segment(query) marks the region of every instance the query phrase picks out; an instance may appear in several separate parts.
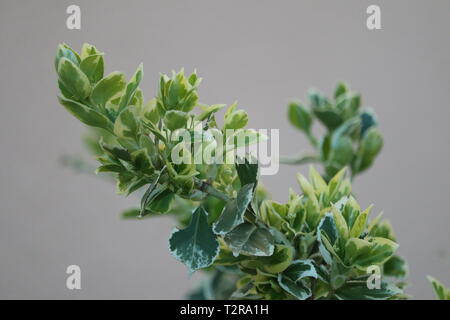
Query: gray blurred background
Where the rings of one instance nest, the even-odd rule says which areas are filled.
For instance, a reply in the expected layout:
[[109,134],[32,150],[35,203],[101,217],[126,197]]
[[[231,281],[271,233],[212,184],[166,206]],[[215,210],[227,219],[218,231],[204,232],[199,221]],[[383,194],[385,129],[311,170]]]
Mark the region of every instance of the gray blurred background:
[[[450,174],[450,74],[450,1],[444,1],[202,1],[23,1],[1,0],[0,5],[0,155],[0,298],[59,298],[68,299],[91,298],[182,298],[187,290],[195,285],[199,276],[189,277],[186,268],[169,255],[166,242],[175,222],[168,218],[140,221],[120,221],[119,212],[138,203],[138,198],[116,196],[114,185],[93,175],[79,174],[59,164],[58,159],[64,154],[81,155],[85,153],[80,137],[85,128],[57,103],[56,77],[53,62],[57,44],[64,41],[78,50],[85,41],[93,44],[106,53],[106,72],[121,70],[131,76],[139,63],[144,62],[145,75],[142,87],[148,99],[156,93],[158,73],[184,67],[188,72],[196,68],[204,80],[200,89],[201,101],[208,103],[231,103],[237,99],[250,115],[250,126],[256,128],[280,128],[282,154],[294,153],[308,147],[306,140],[287,123],[286,102],[293,97],[303,98],[308,88],[315,87],[330,95],[337,81],[346,79],[352,88],[362,93],[364,103],[376,109],[385,138],[385,147],[372,169],[357,178],[354,189],[363,206],[374,203],[376,211],[383,210],[394,225],[400,246],[399,252],[409,260],[410,270],[408,293],[415,298],[426,299],[435,297],[425,275],[432,274],[450,286],[450,210],[449,206]],[[307,168],[281,167],[279,175],[262,179],[276,200],[286,201],[289,186],[298,191],[294,173],[298,170],[306,172]],[[80,265],[82,272],[82,290],[67,291],[65,269],[70,264]],[[82,30],[68,30],[65,25],[67,7],[70,3],[80,5],[82,12]],[[371,4],[380,4],[382,15],[382,30],[369,31],[366,27],[366,8]]]

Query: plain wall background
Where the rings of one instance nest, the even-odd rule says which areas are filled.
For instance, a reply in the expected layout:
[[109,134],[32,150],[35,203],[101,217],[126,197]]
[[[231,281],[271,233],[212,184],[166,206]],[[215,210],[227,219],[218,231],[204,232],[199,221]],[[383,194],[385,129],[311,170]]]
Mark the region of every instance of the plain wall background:
[[[225,1],[23,1],[2,0],[0,4],[0,155],[0,298],[182,298],[187,289],[194,286],[198,275],[190,279],[184,266],[171,257],[167,249],[167,240],[174,223],[170,218],[140,221],[120,221],[120,211],[139,202],[136,197],[125,198],[115,195],[113,185],[93,175],[77,174],[57,162],[62,154],[84,154],[80,137],[84,127],[57,103],[56,77],[53,62],[57,44],[64,41],[78,50],[85,41],[93,44],[106,53],[106,71],[121,70],[131,76],[139,63],[144,62],[145,76],[141,87],[148,98],[156,93],[158,74],[183,67],[189,72],[196,68],[204,80],[200,88],[201,101],[208,103],[231,103],[237,99],[250,115],[250,126],[256,128],[280,128],[282,154],[294,153],[307,148],[307,141],[287,123],[286,102],[293,97],[303,98],[308,88],[315,87],[330,95],[339,80],[346,80],[352,88],[362,93],[364,103],[375,108],[385,140],[385,147],[372,169],[357,178],[354,188],[362,205],[375,204],[375,211],[383,210],[394,226],[400,245],[399,253],[409,259],[410,271],[408,292],[416,298],[434,298],[425,276],[431,273],[450,286],[450,210],[449,206],[450,164],[450,82],[450,1]],[[286,201],[289,187],[298,190],[294,174],[299,170],[306,173],[307,167],[283,167],[277,176],[265,177],[263,181],[276,200]],[[65,268],[71,264],[81,265],[83,290],[67,291]],[[382,30],[370,31],[366,28],[366,8],[371,4],[380,4],[382,12]],[[66,7],[71,4],[82,6],[82,27],[80,31],[66,29]]]

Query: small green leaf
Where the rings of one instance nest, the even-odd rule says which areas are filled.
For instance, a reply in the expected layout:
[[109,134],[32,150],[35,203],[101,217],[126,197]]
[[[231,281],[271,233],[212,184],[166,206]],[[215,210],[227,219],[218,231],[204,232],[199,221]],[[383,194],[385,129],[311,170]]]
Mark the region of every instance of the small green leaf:
[[378,122],[378,121],[374,112],[370,109],[366,109],[360,114],[361,122],[361,127],[360,136],[363,137],[368,130],[373,127],[377,126]]
[[158,186],[158,182],[163,171],[162,169],[152,182],[142,197],[141,200],[140,216],[143,216],[145,213],[145,208],[163,191],[168,187],[165,185]]
[[331,265],[333,260],[332,255],[334,251],[332,247],[338,238],[338,233],[333,217],[331,213],[327,213],[324,218],[322,218],[317,228],[317,239],[319,243],[319,251],[327,264]]
[[62,97],[58,97],[59,102],[71,113],[78,119],[85,124],[90,126],[102,128],[112,132],[112,123],[104,116],[95,110],[91,109],[84,105],[73,100]]
[[118,110],[119,112],[123,110],[126,106],[128,106],[131,102],[143,76],[143,66],[141,63],[133,76],[130,80],[127,85],[124,93],[121,98],[119,103]]
[[331,208],[332,210],[333,217],[335,224],[337,230],[341,240],[347,240],[349,236],[349,230],[346,222],[345,219],[339,209],[338,210],[334,204]]
[[313,186],[310,183],[302,174],[298,173],[297,176],[297,180],[304,194],[308,196],[308,197],[312,199],[316,199],[315,191]]
[[407,263],[404,259],[397,255],[394,255],[388,260],[384,263],[383,268],[383,272],[385,276],[393,277],[398,278],[404,278],[407,276],[408,272],[408,267]]
[[88,43],[83,43],[83,45],[81,51],[81,60],[82,60],[92,55],[101,54],[101,52],[97,50],[98,49],[94,46]]
[[105,106],[108,101],[115,97],[124,90],[126,82],[124,74],[119,72],[113,72],[109,74],[109,75],[102,79],[94,86],[91,97],[92,101],[97,105],[101,106]]
[[261,142],[267,140],[267,136],[255,130],[251,129],[241,129],[234,131],[234,133],[228,137],[227,136],[226,143],[226,152],[243,147]]
[[328,188],[328,187],[325,181],[322,177],[313,166],[310,166],[309,174],[310,180],[315,190],[316,190],[321,193],[326,192]]
[[281,288],[299,300],[305,300],[309,298],[312,294],[311,290],[306,284],[301,281],[296,282],[292,280],[288,277],[283,275],[284,274],[279,274],[278,277],[278,282]]
[[366,133],[362,139],[360,144],[360,148],[358,152],[358,156],[357,165],[354,169],[358,172],[362,172],[371,166],[375,159],[377,155],[383,147],[383,138],[380,132],[377,128],[370,128]]
[[338,83],[337,87],[336,87],[334,95],[335,99],[344,94],[348,91],[348,87],[347,86],[344,82],[339,82],[341,83]]
[[165,189],[154,197],[152,201],[147,205],[145,210],[147,210],[151,212],[151,213],[155,213],[162,214],[169,213],[170,211],[175,198],[175,194],[171,190],[167,189]]
[[136,119],[135,115],[130,107],[125,109],[120,113],[115,122],[114,127],[114,134],[119,137],[126,138],[137,139],[138,129],[139,131],[139,125]]
[[337,112],[328,110],[323,110],[325,111],[319,110],[313,110],[315,116],[326,126],[329,131],[333,131],[337,128],[342,124],[343,120],[339,114]]
[[345,136],[341,136],[337,139],[332,138],[331,151],[329,156],[329,160],[334,163],[339,165],[338,169],[346,165],[350,164],[354,156],[353,143],[349,137]]
[[80,69],[84,72],[92,84],[96,83],[102,79],[104,74],[104,61],[103,54],[96,54],[87,57],[81,61],[80,65]]
[[430,276],[427,276],[427,278],[431,283],[438,299],[441,300],[450,300],[450,289],[446,288],[443,284],[436,279]]
[[237,257],[239,254],[243,254],[253,256],[269,256],[273,254],[274,250],[274,240],[272,235],[266,228],[258,227],[246,222],[239,225],[226,235],[224,239],[227,244],[232,250],[233,254]]
[[203,121],[207,119],[212,115],[222,109],[225,105],[223,104],[217,104],[209,106],[203,107],[202,108],[202,113],[196,116],[196,120],[201,121]]
[[258,176],[258,163],[255,161],[250,161],[246,156],[246,158],[238,160],[235,165],[238,176],[242,186],[246,185],[247,184],[253,184],[255,189],[256,187]]
[[101,148],[110,158],[123,160],[127,162],[131,162],[131,156],[129,152],[125,149],[120,147],[114,146],[110,146],[104,143],[102,138],[99,143]]
[[109,164],[100,166],[96,169],[96,173],[106,172],[110,172],[119,173],[125,170],[125,169],[123,166],[115,164]]
[[55,68],[57,72],[60,59],[62,58],[66,58],[71,61],[76,65],[80,65],[79,64],[81,60],[77,53],[72,49],[66,45],[64,44],[60,44],[57,49],[57,53],[55,59]]
[[300,280],[306,277],[311,277],[317,279],[318,275],[315,268],[313,264],[313,260],[306,259],[304,260],[297,260],[293,261],[291,265],[283,272],[283,276],[284,275],[289,278],[295,282]]
[[78,66],[74,64],[71,60],[63,57],[59,60],[58,69],[58,73],[59,79],[64,86],[64,88],[70,92],[73,96],[80,100],[83,100],[89,96],[91,92],[91,86],[88,77],[82,72]]
[[297,128],[307,133],[309,133],[311,129],[312,117],[309,111],[302,105],[298,103],[293,102],[289,104],[288,109],[288,117],[292,125],[293,125]]
[[224,130],[229,129],[237,130],[243,128],[247,125],[248,121],[248,114],[243,110],[237,110],[228,115],[225,119],[224,126]]
[[238,192],[236,199],[230,200],[226,205],[222,213],[217,222],[214,222],[213,229],[216,234],[223,235],[229,232],[238,225],[244,222],[244,214],[253,197],[253,184],[247,184],[242,187]]
[[207,212],[202,208],[200,207],[193,213],[191,222],[187,228],[181,230],[175,229],[169,240],[169,247],[172,254],[178,260],[185,264],[191,272],[211,265],[219,253],[219,244],[207,221]]
[[284,271],[291,265],[293,258],[294,254],[294,250],[291,246],[281,245],[282,244],[277,244],[272,255],[268,256],[260,257],[256,258],[259,265],[257,266],[263,271],[272,274],[276,274],[280,273]]
[[164,119],[164,123],[167,128],[171,131],[174,131],[178,129],[185,128],[189,117],[187,113],[181,111],[175,110],[170,110],[165,113]]
[[398,247],[396,243],[388,239],[382,238],[370,238],[369,240],[365,240],[356,238],[350,238],[345,245],[345,260],[346,265],[360,267],[358,268],[364,269],[372,265],[381,264],[388,260],[391,257]]
[[366,227],[369,213],[373,207],[373,205],[371,205],[365,210],[359,214],[354,223],[351,229],[350,233],[350,237],[357,238],[363,233]]
[[382,280],[381,284],[380,289],[370,289],[368,288],[366,280],[355,280],[353,281],[349,281],[341,287],[335,292],[335,297],[340,300],[385,300],[390,298],[397,294],[401,293],[402,291],[394,285],[388,282]]

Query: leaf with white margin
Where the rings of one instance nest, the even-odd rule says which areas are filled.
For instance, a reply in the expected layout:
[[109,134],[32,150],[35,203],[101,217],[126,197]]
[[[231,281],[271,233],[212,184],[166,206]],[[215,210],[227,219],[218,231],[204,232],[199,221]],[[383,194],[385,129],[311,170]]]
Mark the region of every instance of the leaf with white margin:
[[246,222],[239,225],[226,235],[224,239],[227,244],[231,249],[235,257],[242,253],[243,254],[255,256],[271,256],[274,251],[274,240],[272,235],[266,228],[257,227],[254,225]]
[[115,97],[124,90],[126,83],[125,77],[123,73],[116,71],[111,73],[104,78],[99,81],[94,87],[91,96],[92,101],[97,105],[101,106],[105,106],[108,101]]
[[288,277],[282,275],[284,274],[279,274],[278,277],[278,282],[282,289],[283,289],[287,292],[295,297],[299,300],[305,300],[311,296],[312,294],[311,289],[302,282],[301,281],[297,282],[293,281]]
[[393,296],[402,292],[399,288],[389,282],[383,281],[381,283],[380,289],[369,289],[367,285],[367,280],[357,280],[353,281],[349,281],[340,288],[335,292],[335,297],[340,300],[384,300],[388,299]]
[[338,237],[338,232],[331,213],[327,213],[323,219],[320,222],[317,228],[317,239],[319,243],[319,250],[326,263],[331,265],[332,261],[333,246],[336,241]]
[[253,195],[253,184],[247,184],[242,187],[238,192],[236,199],[230,200],[226,205],[221,215],[218,220],[214,223],[213,228],[214,232],[220,235],[224,235],[231,231],[234,228],[244,222],[244,215],[246,210],[252,199]]
[[303,260],[297,260],[293,261],[291,265],[283,272],[283,276],[284,275],[288,277],[292,280],[294,281],[298,281],[306,277],[312,277],[316,279],[318,278],[318,274],[317,273],[314,265],[313,264],[313,260],[307,259]]
[[119,112],[123,110],[125,107],[129,105],[132,100],[137,89],[143,76],[143,64],[141,63],[138,67],[135,73],[128,83],[125,89],[125,91],[120,100],[118,110]]
[[72,114],[78,119],[85,124],[90,126],[97,127],[105,129],[110,132],[113,130],[112,125],[108,118],[107,118],[98,112],[84,105],[73,100],[62,97],[58,97],[59,102]]
[[74,96],[78,99],[82,100],[88,97],[91,92],[91,87],[90,82],[87,76],[81,71],[79,67],[70,60],[64,57],[59,60],[57,72],[58,72],[59,79],[64,86],[64,88],[70,92]]
[[169,240],[169,248],[172,255],[178,260],[185,264],[191,272],[210,266],[218,255],[220,250],[218,242],[207,221],[207,213],[202,207],[198,207],[193,214],[191,221],[188,227],[181,230],[175,229]]

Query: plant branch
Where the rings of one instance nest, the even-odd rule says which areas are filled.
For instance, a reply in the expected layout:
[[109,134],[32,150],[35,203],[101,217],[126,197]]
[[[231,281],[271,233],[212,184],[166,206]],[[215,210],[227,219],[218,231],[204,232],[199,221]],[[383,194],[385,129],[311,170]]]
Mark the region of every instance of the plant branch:
[[219,199],[225,201],[223,202],[228,202],[230,201],[230,197],[224,193],[214,188],[212,185],[197,178],[194,178],[194,182],[195,186],[198,190],[206,193]]

